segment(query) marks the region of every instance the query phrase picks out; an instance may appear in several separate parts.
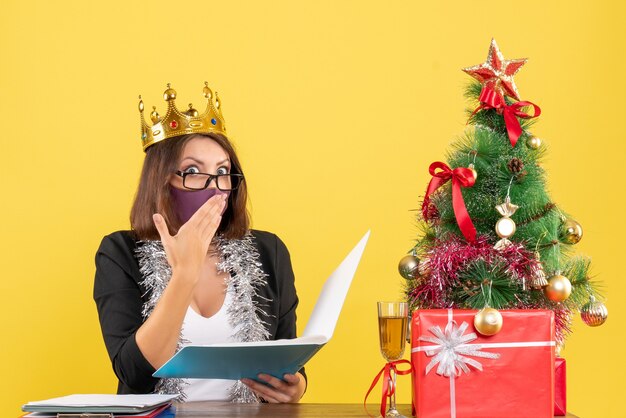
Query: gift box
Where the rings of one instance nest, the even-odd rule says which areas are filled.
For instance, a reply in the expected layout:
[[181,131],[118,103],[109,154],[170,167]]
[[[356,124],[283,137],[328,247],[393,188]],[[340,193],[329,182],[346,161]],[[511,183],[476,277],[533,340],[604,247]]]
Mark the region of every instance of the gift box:
[[564,358],[558,357],[555,360],[555,393],[554,416],[563,416],[567,415],[566,408],[566,362]]
[[488,418],[492,417],[525,418],[552,418],[554,410],[554,376],[555,368],[554,313],[548,310],[501,310],[503,321],[502,330],[495,335],[487,337],[480,334],[474,329],[473,323],[476,310],[416,310],[412,316],[412,327],[413,399],[416,416],[420,418]]

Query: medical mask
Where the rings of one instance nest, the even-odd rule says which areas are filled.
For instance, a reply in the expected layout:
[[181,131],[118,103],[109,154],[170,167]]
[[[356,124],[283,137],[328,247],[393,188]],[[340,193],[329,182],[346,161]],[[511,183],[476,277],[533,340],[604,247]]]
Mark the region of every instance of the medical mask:
[[216,188],[209,188],[201,190],[178,189],[177,187],[170,186],[174,212],[176,213],[181,223],[181,225],[186,223],[200,207],[215,195],[226,195],[227,199],[220,215],[223,215],[228,205],[228,196],[230,192],[226,191],[222,191]]

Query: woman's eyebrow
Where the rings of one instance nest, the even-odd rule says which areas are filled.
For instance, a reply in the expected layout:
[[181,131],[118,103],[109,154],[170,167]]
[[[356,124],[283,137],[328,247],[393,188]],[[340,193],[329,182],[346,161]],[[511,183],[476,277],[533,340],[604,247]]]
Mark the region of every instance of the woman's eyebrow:
[[189,159],[192,160],[197,163],[201,165],[204,165],[204,162],[193,157],[189,156],[189,157],[184,158],[181,163]]
[[[181,163],[189,159],[201,165],[204,165],[204,162],[193,157],[189,156],[189,157],[184,158]],[[230,159],[228,158],[225,159],[217,163],[216,165],[220,165],[226,163],[230,163]]]

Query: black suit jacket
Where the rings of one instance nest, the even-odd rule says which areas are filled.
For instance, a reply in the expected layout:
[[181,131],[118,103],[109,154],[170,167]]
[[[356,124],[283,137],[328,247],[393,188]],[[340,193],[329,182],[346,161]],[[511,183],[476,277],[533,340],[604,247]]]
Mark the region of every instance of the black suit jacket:
[[[96,271],[93,296],[96,303],[105,344],[115,373],[119,380],[118,394],[152,393],[159,378],[151,377],[155,370],[139,350],[135,338],[136,330],[144,323],[141,312],[143,304],[148,298],[147,289],[140,284],[143,278],[139,270],[138,262],[134,255],[137,241],[132,231],[118,231],[104,237],[95,256]],[[284,243],[274,234],[252,229],[253,241],[259,253],[263,271],[267,274],[267,285],[257,289],[256,301],[266,314],[261,319],[266,322],[272,339],[288,339],[296,337],[296,310],[298,299],[294,284],[294,276],[288,251]],[[299,371],[304,374],[304,369]]]

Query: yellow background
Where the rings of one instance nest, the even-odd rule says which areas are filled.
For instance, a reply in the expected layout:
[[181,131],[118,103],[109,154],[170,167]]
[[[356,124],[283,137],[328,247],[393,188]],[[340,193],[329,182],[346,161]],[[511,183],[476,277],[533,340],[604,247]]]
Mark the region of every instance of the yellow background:
[[[427,165],[444,157],[449,144],[465,128],[463,89],[469,79],[459,68],[484,62],[492,35],[507,58],[531,57],[516,79],[522,98],[537,102],[544,112],[534,130],[550,147],[545,164],[553,200],[577,218],[586,232],[576,251],[593,256],[593,271],[605,284],[611,319],[597,330],[584,326],[578,316],[564,353],[568,363],[568,409],[583,417],[623,417],[625,286],[623,257],[626,147],[624,139],[625,53],[624,6],[617,1],[436,2],[416,1],[217,2],[203,1],[170,2],[4,1],[0,17],[1,233],[0,309],[1,341],[0,416],[15,416],[26,401],[74,393],[114,393],[117,384],[102,341],[92,294],[95,252],[104,234],[126,228],[143,156],[140,146],[137,95],[141,93],[147,106],[163,109],[162,92],[168,81],[178,90],[180,107],[192,101],[200,107],[202,81],[207,80],[220,94],[229,131],[238,148],[249,181],[254,227],[278,233],[291,251],[301,301],[298,327],[303,330],[324,279],[369,227],[373,232],[332,341],[307,365],[310,383],[304,402],[360,402],[382,362],[378,347],[375,301],[399,298],[402,281],[395,268],[418,234],[413,213],[429,179]],[[400,378],[400,402],[409,402],[410,379]],[[485,388],[482,397],[499,388]]]

